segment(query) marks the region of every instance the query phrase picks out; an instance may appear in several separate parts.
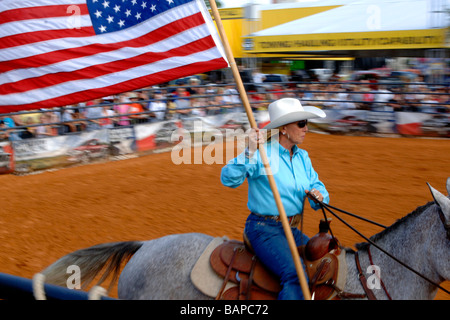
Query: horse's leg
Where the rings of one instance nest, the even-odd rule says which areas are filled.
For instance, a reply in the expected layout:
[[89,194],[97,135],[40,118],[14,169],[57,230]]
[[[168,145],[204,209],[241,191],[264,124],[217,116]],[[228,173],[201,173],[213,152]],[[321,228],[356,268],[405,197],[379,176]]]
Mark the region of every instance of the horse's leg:
[[120,276],[118,286],[118,295],[119,299],[147,300],[154,299],[166,300],[171,299],[184,299],[188,300],[199,299],[210,299],[195,288],[191,282],[190,277],[190,272],[203,251],[213,238],[204,234],[191,233],[187,234],[181,234],[171,235],[145,242],[141,248],[137,251],[124,268]]

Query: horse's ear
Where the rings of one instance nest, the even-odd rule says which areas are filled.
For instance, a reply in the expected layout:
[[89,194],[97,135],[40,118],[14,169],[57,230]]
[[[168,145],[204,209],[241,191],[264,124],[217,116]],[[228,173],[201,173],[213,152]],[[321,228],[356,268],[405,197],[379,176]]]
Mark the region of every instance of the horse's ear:
[[447,178],[446,187],[448,195],[450,195],[450,177]]
[[[447,222],[450,223],[450,199],[445,196],[437,190],[432,187],[428,182],[427,184],[428,186],[434,199],[434,202],[439,206],[446,217]],[[447,189],[449,189],[450,179],[450,178],[448,179],[447,180]]]

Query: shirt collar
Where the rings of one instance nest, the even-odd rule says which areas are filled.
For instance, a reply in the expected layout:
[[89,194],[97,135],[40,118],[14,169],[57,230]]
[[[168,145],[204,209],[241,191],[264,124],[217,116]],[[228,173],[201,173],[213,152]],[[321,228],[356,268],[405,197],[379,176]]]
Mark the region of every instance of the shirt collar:
[[[290,155],[290,150],[289,150],[284,147],[275,139],[271,140],[270,142],[273,144],[277,145],[280,153],[280,155]],[[300,148],[296,145],[294,145],[293,150],[293,156],[295,156],[299,151],[300,153]]]

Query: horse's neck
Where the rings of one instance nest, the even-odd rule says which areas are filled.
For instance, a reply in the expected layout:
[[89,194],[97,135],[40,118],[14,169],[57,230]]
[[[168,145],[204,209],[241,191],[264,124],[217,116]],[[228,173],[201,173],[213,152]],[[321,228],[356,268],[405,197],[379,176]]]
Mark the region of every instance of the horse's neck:
[[[436,293],[436,289],[431,286],[417,275],[394,260],[383,252],[372,245],[363,245],[358,252],[359,259],[362,270],[371,286],[377,299],[388,299],[388,294],[394,299],[432,299]],[[424,230],[431,230],[431,226],[425,225],[430,221],[422,220],[420,224],[412,220],[418,218],[416,217],[403,223],[390,232],[386,232],[380,237],[375,237],[375,244],[412,268],[428,277],[432,277],[429,258],[426,253],[427,237]],[[372,272],[379,272],[382,281],[380,281]],[[356,264],[353,260],[353,264],[356,269]]]

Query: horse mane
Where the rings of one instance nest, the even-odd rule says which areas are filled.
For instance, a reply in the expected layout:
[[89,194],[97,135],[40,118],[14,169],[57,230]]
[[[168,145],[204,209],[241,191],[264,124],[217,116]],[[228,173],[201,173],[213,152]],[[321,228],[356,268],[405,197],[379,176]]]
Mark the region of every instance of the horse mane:
[[[399,228],[399,226],[412,219],[419,216],[431,206],[436,203],[433,201],[431,201],[426,204],[418,207],[413,211],[407,215],[399,219],[390,226],[378,233],[369,238],[371,241],[375,242],[379,240],[388,234],[392,233]],[[370,244],[369,242],[364,242],[355,244],[356,249],[361,250],[366,250]]]

